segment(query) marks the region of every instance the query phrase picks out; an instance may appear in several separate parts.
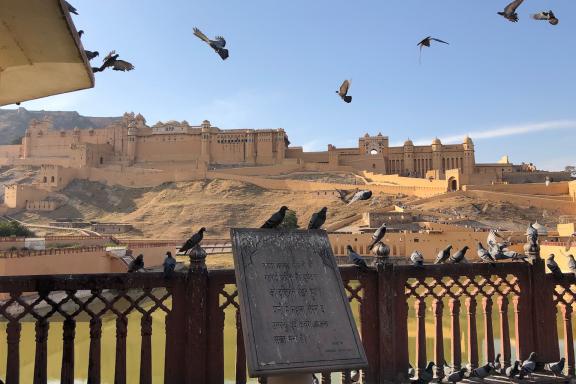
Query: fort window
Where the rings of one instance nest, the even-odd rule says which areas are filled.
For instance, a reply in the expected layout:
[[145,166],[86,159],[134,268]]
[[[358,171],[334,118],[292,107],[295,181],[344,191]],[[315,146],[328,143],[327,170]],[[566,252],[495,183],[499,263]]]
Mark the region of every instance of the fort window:
[[47,182],[47,178],[45,175],[43,178],[43,182],[46,183]]
[[51,176],[51,183],[54,183],[55,181],[55,180],[54,176]]
[[100,164],[103,164],[103,157],[100,157],[100,162],[99,160]]

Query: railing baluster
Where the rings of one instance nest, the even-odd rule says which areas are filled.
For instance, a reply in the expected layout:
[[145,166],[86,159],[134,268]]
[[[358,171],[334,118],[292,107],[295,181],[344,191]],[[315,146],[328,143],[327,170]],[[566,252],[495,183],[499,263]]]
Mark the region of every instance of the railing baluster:
[[208,341],[207,346],[208,350],[207,369],[207,384],[220,384],[224,382],[224,343],[223,339],[224,327],[224,312],[219,303],[220,297],[220,291],[222,287],[220,284],[216,284],[210,287],[209,291],[208,322]]
[[90,342],[89,351],[88,374],[88,384],[99,384],[101,379],[101,335],[102,331],[101,329],[102,323],[100,318],[94,317],[90,320]]
[[423,370],[426,366],[427,362],[426,349],[426,342],[425,319],[425,315],[426,305],[423,297],[417,297],[414,304],[415,311],[416,317],[416,366],[418,370]]
[[573,376],[575,373],[575,365],[574,344],[572,326],[572,316],[573,310],[571,305],[562,303],[561,305],[561,309],[563,317],[564,339],[564,351],[566,358],[567,368],[567,372],[569,376]]
[[16,320],[10,319],[6,327],[8,352],[7,350],[6,381],[7,384],[19,384],[19,376],[20,360],[19,349],[21,328],[21,324]]
[[244,346],[243,335],[241,323],[241,317],[239,309],[236,309],[236,330],[237,334],[236,345],[236,384],[246,384],[246,358]]
[[484,319],[484,334],[485,338],[484,343],[484,355],[488,362],[493,362],[495,358],[494,345],[493,327],[492,320],[492,312],[493,302],[490,297],[484,297],[482,300],[482,304]]
[[74,384],[74,345],[76,322],[71,318],[67,318],[63,324],[63,352],[62,356],[61,377],[61,383],[68,384]]
[[465,303],[467,311],[468,335],[468,357],[472,368],[478,368],[478,347],[477,338],[476,315],[476,309],[477,303],[475,297],[466,297]]
[[451,358],[454,369],[461,369],[461,351],[460,328],[459,316],[460,314],[460,307],[461,305],[459,299],[455,298],[450,298],[449,303],[449,307],[450,311],[452,332],[451,337]]
[[331,373],[329,372],[323,372],[321,376],[321,383],[324,384],[331,384]]
[[152,365],[151,346],[152,324],[152,318],[149,313],[146,312],[141,319],[141,335],[142,339],[141,344],[140,375],[140,384],[152,384]]
[[36,338],[35,362],[34,365],[34,384],[47,384],[47,343],[49,327],[49,322],[45,319],[41,319],[36,322],[35,328]]
[[114,384],[126,384],[126,347],[127,325],[127,318],[123,315],[119,315],[116,320],[116,344],[115,367]]
[[508,314],[508,307],[509,301],[506,296],[502,295],[503,296],[499,296],[497,301],[499,314],[500,331],[501,353],[504,367],[509,367],[511,364],[511,346],[509,329]]
[[351,384],[351,374],[350,370],[346,370],[342,372],[341,377],[341,383],[344,384]]
[[378,286],[377,275],[364,275],[361,281],[363,289],[363,295],[360,304],[360,328],[361,336],[368,362],[368,368],[361,370],[362,382],[367,383],[378,382],[378,378],[380,358],[379,352],[380,335],[379,331]]
[[440,379],[444,377],[444,373],[443,364],[445,360],[444,352],[443,339],[442,314],[443,316],[443,304],[442,300],[435,298],[432,303],[432,310],[434,314],[435,340],[434,341],[435,359],[436,365],[435,369],[436,377]]

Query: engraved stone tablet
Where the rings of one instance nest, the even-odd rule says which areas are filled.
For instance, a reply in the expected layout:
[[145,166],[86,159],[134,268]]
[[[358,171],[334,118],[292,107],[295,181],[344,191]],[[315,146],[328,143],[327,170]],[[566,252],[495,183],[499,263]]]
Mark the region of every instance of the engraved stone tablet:
[[367,367],[367,361],[326,232],[319,230],[308,231],[298,230],[291,231],[263,229],[231,229],[231,235],[244,338],[249,374],[255,376],[340,370]]

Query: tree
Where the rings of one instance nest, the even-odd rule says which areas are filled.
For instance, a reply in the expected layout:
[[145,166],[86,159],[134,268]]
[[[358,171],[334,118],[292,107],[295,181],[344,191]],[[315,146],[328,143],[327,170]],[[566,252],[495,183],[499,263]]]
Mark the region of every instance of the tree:
[[22,142],[23,136],[19,136],[21,137],[18,137],[12,140],[10,144],[13,145],[20,145]]
[[566,171],[564,172],[568,172],[570,173],[572,177],[576,177],[576,166],[570,165],[571,166],[566,166],[564,170]]
[[298,219],[295,211],[289,210],[285,213],[285,217],[281,225],[280,224],[280,228],[285,229],[297,229],[299,228],[298,223]]
[[34,233],[24,226],[17,222],[11,221],[13,222],[0,222],[0,237],[8,237],[12,236],[21,237],[33,237]]

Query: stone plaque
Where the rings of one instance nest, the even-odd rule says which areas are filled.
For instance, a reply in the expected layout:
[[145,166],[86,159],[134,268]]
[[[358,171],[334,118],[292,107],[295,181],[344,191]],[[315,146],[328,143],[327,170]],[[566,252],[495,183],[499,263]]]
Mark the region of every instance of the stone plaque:
[[326,232],[317,230],[232,229],[231,234],[243,332],[249,372],[251,376],[273,375],[340,370],[367,367],[367,361],[340,275]]

